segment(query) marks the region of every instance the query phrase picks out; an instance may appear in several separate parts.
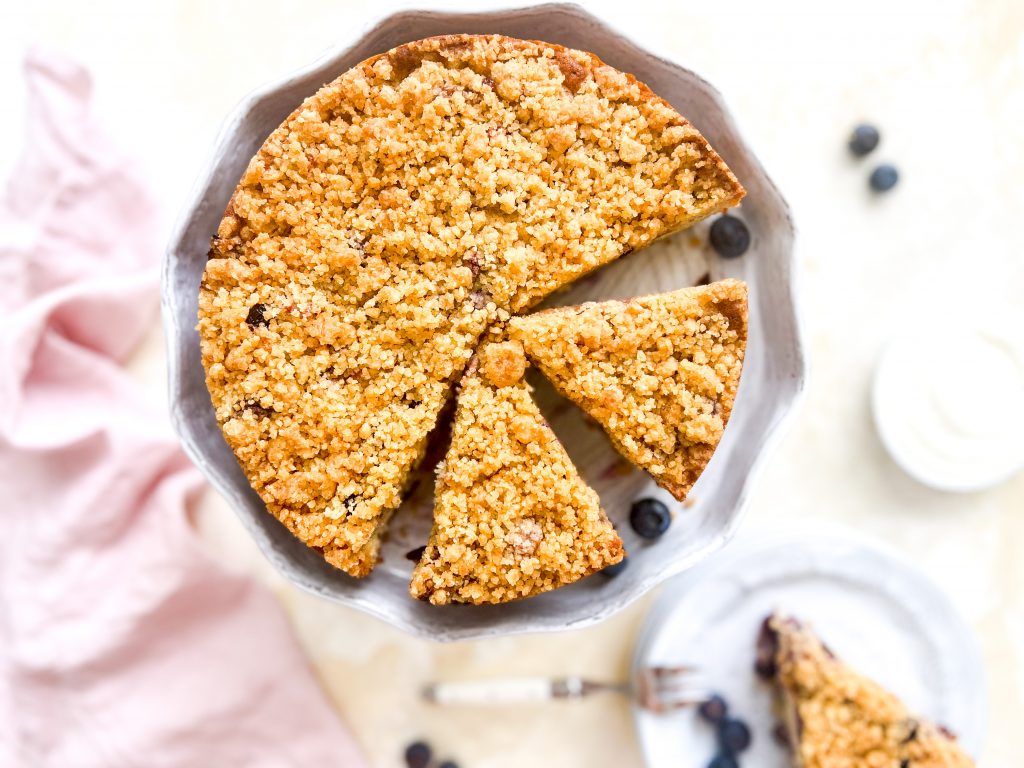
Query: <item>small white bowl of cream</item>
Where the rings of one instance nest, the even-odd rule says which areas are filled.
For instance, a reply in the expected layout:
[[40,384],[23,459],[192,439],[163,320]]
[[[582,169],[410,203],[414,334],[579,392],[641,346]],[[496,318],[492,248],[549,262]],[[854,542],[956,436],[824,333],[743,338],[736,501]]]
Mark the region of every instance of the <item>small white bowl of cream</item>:
[[920,328],[892,339],[883,352],[875,373],[872,392],[873,412],[879,435],[895,462],[919,482],[939,490],[955,492],[979,491],[997,485],[1024,468],[1024,311],[1001,305],[980,307],[968,313],[922,313]]

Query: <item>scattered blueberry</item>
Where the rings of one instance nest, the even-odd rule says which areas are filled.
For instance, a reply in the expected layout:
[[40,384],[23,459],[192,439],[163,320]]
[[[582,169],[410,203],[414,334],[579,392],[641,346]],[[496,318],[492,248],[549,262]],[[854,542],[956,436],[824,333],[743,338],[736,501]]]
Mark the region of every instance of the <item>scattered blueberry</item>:
[[728,707],[726,701],[720,695],[714,694],[700,705],[698,709],[699,715],[706,721],[712,724],[717,724],[722,722],[725,718],[728,711]]
[[886,163],[875,168],[872,172],[869,178],[869,182],[871,189],[877,192],[885,192],[893,188],[897,184],[899,177],[898,170],[892,165]]
[[624,556],[620,562],[607,566],[600,571],[601,574],[609,578],[613,578],[619,575],[628,565],[628,558]]
[[430,762],[432,755],[431,748],[424,742],[418,741],[409,745],[405,751],[405,762],[409,768],[427,768]]
[[735,757],[727,753],[720,753],[714,757],[708,765],[708,768],[738,768],[738,763],[735,758]]
[[718,218],[712,225],[710,231],[710,242],[715,251],[724,258],[733,258],[738,257],[745,253],[749,247],[751,239],[749,230],[746,224],[739,218],[726,214]]
[[861,124],[856,127],[853,132],[849,141],[849,149],[856,157],[862,157],[873,151],[878,145],[880,141],[880,135],[878,129],[871,125],[865,124]]
[[751,742],[751,734],[749,728],[743,721],[735,719],[726,719],[718,725],[718,740],[720,748],[725,752],[735,755],[747,749]]
[[441,763],[437,768],[458,768],[458,765],[454,761],[448,760]]
[[633,503],[630,513],[630,523],[635,532],[643,538],[652,539],[657,539],[667,530],[671,522],[671,515],[666,505],[657,499],[651,498],[642,498]]

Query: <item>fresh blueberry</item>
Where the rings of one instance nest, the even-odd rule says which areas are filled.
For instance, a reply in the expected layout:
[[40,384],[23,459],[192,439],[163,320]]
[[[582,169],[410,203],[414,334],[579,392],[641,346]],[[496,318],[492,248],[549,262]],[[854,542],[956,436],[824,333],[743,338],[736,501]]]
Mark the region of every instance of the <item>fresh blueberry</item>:
[[727,753],[720,753],[714,757],[708,765],[708,768],[738,768],[738,763],[735,758],[735,757]]
[[635,532],[643,538],[656,539],[665,533],[671,522],[671,515],[666,505],[657,499],[651,498],[642,498],[633,503],[630,513],[630,523]]
[[405,751],[405,761],[408,768],[426,768],[429,764],[432,756],[432,752],[429,746],[425,742],[417,741],[408,746]]
[[609,578],[613,578],[619,575],[628,565],[628,558],[624,557],[620,562],[607,566],[600,571],[601,574]]
[[892,165],[886,163],[875,168],[872,172],[869,178],[869,182],[871,189],[877,192],[885,192],[892,189],[897,184],[899,177],[898,170]]
[[738,754],[748,748],[751,742],[751,734],[749,728],[743,721],[736,719],[727,719],[718,724],[718,742],[722,751],[734,755]]
[[745,223],[737,217],[725,214],[719,217],[712,225],[710,231],[710,242],[714,250],[721,256],[725,258],[733,258],[741,256],[748,250],[751,240],[749,229]]
[[860,124],[854,130],[848,144],[850,150],[855,156],[860,157],[867,155],[877,147],[880,141],[880,134],[877,128],[871,125],[865,124]]
[[718,724],[724,720],[728,712],[728,707],[724,698],[717,694],[715,694],[699,705],[698,712],[702,719],[712,724]]
[[265,314],[269,308],[266,304],[260,303],[256,303],[250,307],[246,318],[246,322],[250,327],[254,328],[258,326],[268,326],[269,320]]
[[437,768],[458,768],[458,765],[454,761],[448,760],[441,763]]

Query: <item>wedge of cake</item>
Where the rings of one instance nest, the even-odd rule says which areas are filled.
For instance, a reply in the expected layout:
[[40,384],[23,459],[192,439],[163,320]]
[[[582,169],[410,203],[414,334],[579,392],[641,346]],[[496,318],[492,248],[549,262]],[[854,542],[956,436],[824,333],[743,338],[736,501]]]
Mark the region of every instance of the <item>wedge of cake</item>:
[[796,768],[856,768],[860,766],[876,766],[888,768],[966,768],[975,764],[961,749],[949,731],[912,715],[897,697],[853,670],[834,657],[809,628],[792,618],[774,615],[765,620],[757,644],[757,672],[775,686],[777,708],[784,724]]
[[511,334],[524,345],[527,355],[556,388],[602,425],[619,451],[678,499],[684,499],[716,449],[729,418],[740,377],[747,336],[747,285],[733,279],[627,301],[612,301],[552,309],[511,320]]
[[358,577],[368,573],[376,561],[380,537],[443,406],[485,328],[604,263],[741,200],[743,188],[695,128],[649,89],[588,53],[498,36],[455,35],[413,42],[358,64],[305,100],[267,140],[245,171],[213,239],[199,297],[199,332],[206,382],[225,438],[267,509],[328,562]]
[[518,343],[508,341],[485,344],[464,378],[459,392],[451,445],[438,471],[433,529],[421,559],[413,572],[410,594],[437,605],[452,603],[501,603],[542,593],[575,581],[623,559],[622,543],[601,508],[597,493],[582,481],[566,452],[538,410],[522,377],[527,363]]

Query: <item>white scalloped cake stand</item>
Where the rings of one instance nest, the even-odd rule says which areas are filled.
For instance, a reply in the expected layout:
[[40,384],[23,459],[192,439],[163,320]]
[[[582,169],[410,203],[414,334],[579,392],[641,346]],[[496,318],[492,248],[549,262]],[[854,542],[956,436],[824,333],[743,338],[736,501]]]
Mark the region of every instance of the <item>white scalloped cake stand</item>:
[[[629,40],[575,5],[551,5],[515,10],[455,13],[408,11],[391,14],[348,37],[314,63],[247,97],[226,121],[215,150],[183,212],[170,243],[163,274],[163,308],[169,360],[172,419],[187,452],[234,508],[267,557],[295,584],[322,596],[363,610],[410,632],[444,641],[581,627],[606,619],[667,578],[689,568],[723,546],[736,530],[761,461],[802,392],[806,368],[795,312],[793,248],[794,228],[786,203],[741,138],[718,93],[699,76]],[[542,389],[540,398],[554,427],[587,480],[595,486],[632,555],[629,569],[614,580],[595,577],[552,593],[505,606],[435,608],[407,597],[410,567],[403,553],[425,542],[429,518],[429,483],[394,519],[381,566],[361,582],[327,566],[272,518],[250,487],[219,432],[205,384],[195,331],[198,289],[210,237],[245,166],[268,134],[308,95],[359,61],[404,42],[434,34],[457,33],[494,33],[545,40],[591,51],[612,65],[633,73],[695,123],[739,177],[749,193],[738,212],[751,228],[754,243],[744,258],[718,261],[706,245],[706,223],[615,263],[558,298],[559,303],[672,289],[691,284],[701,276],[742,278],[751,285],[750,341],[737,402],[723,442],[691,494],[693,505],[681,512],[667,535],[655,545],[642,546],[627,527],[628,505],[637,494],[651,492],[645,474],[620,468],[604,435],[585,424],[579,413]]]

